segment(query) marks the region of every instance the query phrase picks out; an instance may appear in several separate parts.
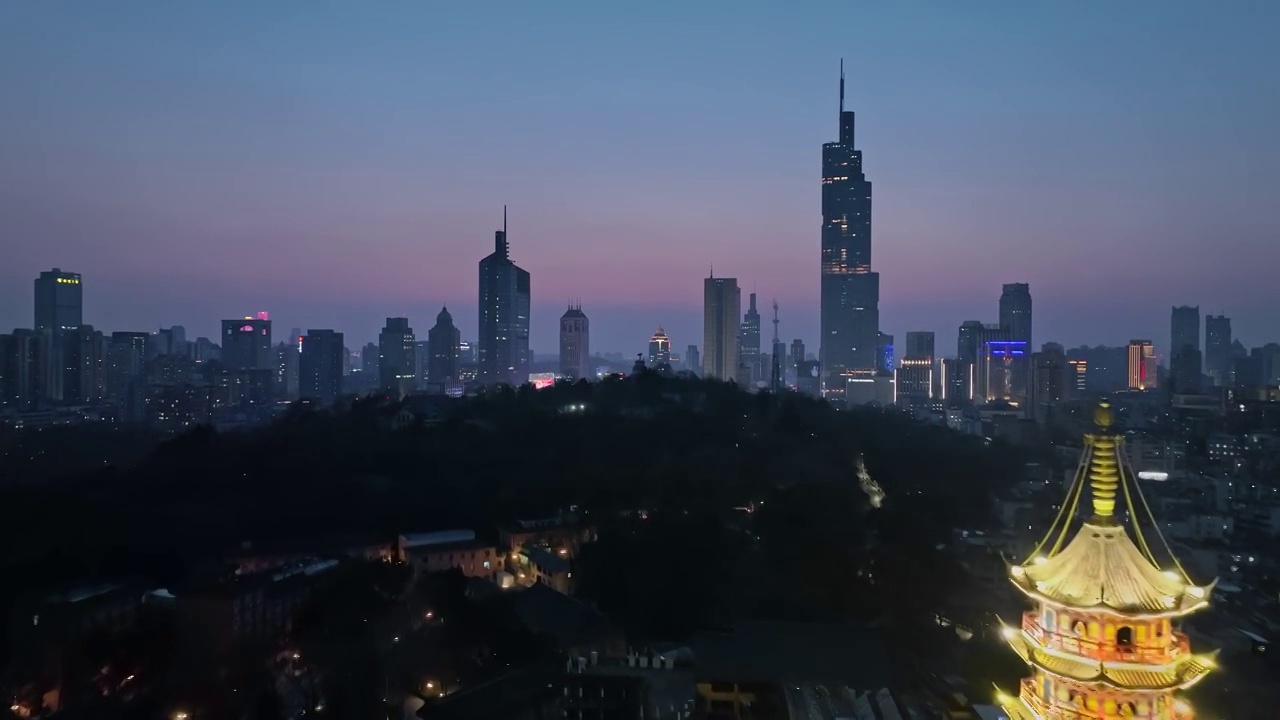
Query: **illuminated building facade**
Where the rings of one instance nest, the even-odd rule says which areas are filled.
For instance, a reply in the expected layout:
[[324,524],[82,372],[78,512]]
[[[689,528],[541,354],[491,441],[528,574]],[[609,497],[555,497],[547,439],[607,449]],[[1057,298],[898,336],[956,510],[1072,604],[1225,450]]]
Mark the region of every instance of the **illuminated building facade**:
[[738,369],[738,339],[741,295],[736,279],[708,277],[704,282],[704,340],[702,357],[703,367],[702,377],[726,380],[735,379]]
[[[1074,482],[1053,524],[1024,563],[1010,567],[1011,581],[1035,606],[1023,615],[1020,627],[1004,627],[1004,637],[1031,669],[1032,675],[1022,681],[1017,696],[998,694],[997,701],[1014,720],[1192,720],[1193,708],[1176,693],[1197,683],[1215,666],[1213,654],[1193,654],[1188,638],[1179,628],[1179,619],[1208,605],[1212,587],[1193,584],[1162,538],[1123,450],[1124,437],[1113,432],[1111,407],[1103,402],[1095,413],[1096,431],[1087,437]],[[1086,486],[1091,513],[1081,521],[1076,517]],[[1155,529],[1155,538],[1145,536],[1142,525]]]
[[1128,389],[1132,391],[1144,391],[1156,389],[1157,384],[1156,357],[1154,347],[1150,340],[1131,340],[1128,346]]
[[81,274],[61,271],[58,267],[41,273],[34,283],[34,329],[56,331],[78,328],[82,323],[83,303],[83,290]]
[[820,317],[820,360],[823,377],[822,390],[824,397],[844,400],[849,378],[871,379],[882,368],[877,357],[879,275],[871,270],[871,231],[872,185],[864,175],[861,151],[855,149],[855,113],[844,109],[844,75],[842,64],[839,87],[839,136],[837,141],[823,145]]
[[649,366],[655,368],[664,364],[669,365],[671,361],[671,342],[663,328],[659,327],[655,333],[651,336],[648,347],[648,360]]

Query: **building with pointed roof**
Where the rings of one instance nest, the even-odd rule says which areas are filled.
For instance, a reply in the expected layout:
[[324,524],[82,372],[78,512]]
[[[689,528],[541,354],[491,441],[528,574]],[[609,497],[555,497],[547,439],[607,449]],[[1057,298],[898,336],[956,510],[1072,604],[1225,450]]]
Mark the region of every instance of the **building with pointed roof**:
[[[1155,720],[1192,720],[1195,711],[1176,693],[1201,681],[1215,665],[1213,654],[1194,654],[1177,620],[1207,606],[1213,586],[1193,583],[1164,542],[1123,452],[1123,436],[1113,433],[1111,407],[1104,401],[1095,413],[1096,433],[1088,434],[1074,483],[1053,524],[1025,562],[1010,567],[1010,581],[1036,605],[1034,610],[1024,613],[1020,627],[1004,627],[1005,639],[1032,670],[1032,676],[1023,680],[1017,697],[1000,693],[997,700],[1013,720],[1144,718]],[[1077,522],[1077,512],[1087,484],[1091,514]],[[1143,529],[1144,523],[1158,545],[1153,547]]]
[[447,392],[449,386],[460,379],[459,358],[461,342],[460,331],[454,324],[452,317],[446,307],[442,307],[435,324],[428,332],[428,346],[427,379],[428,388],[436,392]]

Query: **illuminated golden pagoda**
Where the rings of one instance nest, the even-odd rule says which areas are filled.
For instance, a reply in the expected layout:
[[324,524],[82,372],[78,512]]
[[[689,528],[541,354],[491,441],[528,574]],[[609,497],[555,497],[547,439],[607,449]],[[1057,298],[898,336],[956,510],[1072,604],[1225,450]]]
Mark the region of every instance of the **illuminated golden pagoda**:
[[[1037,606],[1022,616],[1021,627],[1004,627],[1005,638],[1033,672],[1022,681],[1017,697],[999,694],[999,702],[1013,720],[1104,720],[1128,718],[1147,720],[1189,720],[1195,716],[1190,704],[1174,694],[1199,682],[1214,666],[1214,654],[1193,654],[1177,619],[1207,606],[1212,587],[1193,584],[1160,534],[1123,453],[1123,438],[1112,433],[1112,408],[1103,402],[1095,412],[1096,432],[1085,437],[1085,447],[1071,488],[1053,524],[1025,562],[1010,568],[1010,581]],[[1168,560],[1163,567],[1148,544],[1140,519],[1146,517]],[[1075,522],[1084,486],[1088,485],[1093,514],[1081,522]],[[1122,498],[1125,513],[1117,513],[1117,501]]]

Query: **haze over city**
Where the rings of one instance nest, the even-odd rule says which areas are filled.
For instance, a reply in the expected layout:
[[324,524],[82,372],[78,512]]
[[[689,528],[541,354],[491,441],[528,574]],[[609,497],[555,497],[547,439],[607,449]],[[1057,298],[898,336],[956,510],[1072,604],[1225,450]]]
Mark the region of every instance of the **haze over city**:
[[297,7],[228,1],[198,10],[155,3],[11,4],[0,23],[0,126],[1,328],[30,323],[32,278],[53,266],[84,274],[85,322],[109,330],[147,330],[183,323],[191,336],[216,334],[219,319],[268,309],[279,328],[333,327],[354,347],[375,337],[386,316],[406,314],[421,334],[446,304],[466,339],[476,336],[476,271],[509,204],[511,257],[532,274],[532,350],[554,352],[560,314],[573,298],[592,318],[593,350],[637,352],[660,324],[679,348],[702,341],[702,280],[710,268],[782,307],[782,335],[817,346],[820,146],[835,138],[837,62],[843,56],[868,178],[875,184],[874,265],[881,275],[880,328],[890,333],[933,329],[946,353],[962,319],[994,319],[1002,282],[1029,282],[1036,301],[1036,340],[1112,345],[1147,336],[1166,345],[1169,306],[1186,303],[1229,316],[1245,345],[1264,342],[1280,292],[1270,277],[1280,258],[1272,200],[1280,190],[1273,130],[1280,122],[1280,95],[1269,35],[1280,9],[1265,3],[1102,3],[1033,8],[1004,3],[870,5],[812,1],[799,7],[656,3],[627,9],[567,1],[549,6],[395,3],[376,13],[354,3]]

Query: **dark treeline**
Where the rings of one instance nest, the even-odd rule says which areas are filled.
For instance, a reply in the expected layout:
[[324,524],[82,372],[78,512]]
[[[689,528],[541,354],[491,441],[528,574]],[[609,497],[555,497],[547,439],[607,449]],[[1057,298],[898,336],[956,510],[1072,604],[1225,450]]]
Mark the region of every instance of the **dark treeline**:
[[[747,394],[730,384],[644,375],[592,384],[562,384],[543,390],[504,388],[459,402],[433,424],[372,398],[333,414],[297,406],[268,428],[222,433],[201,427],[169,440],[130,467],[107,466],[69,479],[1,488],[3,565],[28,588],[121,573],[142,573],[161,582],[197,560],[212,558],[252,541],[255,547],[353,537],[390,540],[400,532],[455,528],[487,528],[514,517],[544,515],[572,505],[599,530],[601,541],[581,556],[583,592],[636,635],[676,635],[739,616],[862,615],[890,605],[909,612],[914,591],[887,600],[885,584],[928,572],[940,578],[953,571],[931,550],[956,527],[981,528],[991,522],[990,492],[1016,477],[1023,460],[1016,452],[877,408],[837,412],[824,403],[796,395]],[[854,463],[859,455],[889,496],[883,508],[871,510],[856,481]],[[892,548],[892,563],[873,547]]]

